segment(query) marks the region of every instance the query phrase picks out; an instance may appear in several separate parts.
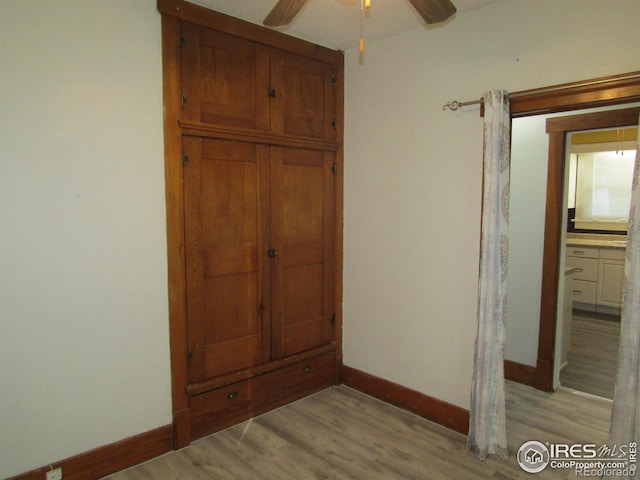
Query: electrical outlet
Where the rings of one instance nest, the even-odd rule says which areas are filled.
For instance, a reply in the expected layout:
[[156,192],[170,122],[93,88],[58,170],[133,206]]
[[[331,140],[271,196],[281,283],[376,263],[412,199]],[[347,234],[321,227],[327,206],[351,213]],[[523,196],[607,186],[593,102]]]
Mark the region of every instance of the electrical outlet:
[[46,472],[46,480],[62,480],[62,468],[56,468]]

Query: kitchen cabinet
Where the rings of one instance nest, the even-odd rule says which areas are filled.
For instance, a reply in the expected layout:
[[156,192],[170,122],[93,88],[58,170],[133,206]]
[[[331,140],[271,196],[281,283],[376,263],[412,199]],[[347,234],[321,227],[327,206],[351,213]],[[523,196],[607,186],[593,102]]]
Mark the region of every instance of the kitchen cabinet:
[[622,308],[622,300],[624,279],[625,261],[624,262],[625,251],[618,249],[607,249],[601,248],[599,253],[596,304],[601,305],[618,308]]
[[568,246],[566,250],[566,266],[575,269],[572,292],[572,296],[575,308],[591,311],[601,311],[605,313],[618,313],[622,303],[622,293],[624,277],[624,263],[625,249],[620,248]]
[[566,254],[566,266],[574,269],[572,295],[573,301],[577,303],[578,308],[590,310],[595,310],[597,284],[598,264],[598,248],[594,247],[567,247]]

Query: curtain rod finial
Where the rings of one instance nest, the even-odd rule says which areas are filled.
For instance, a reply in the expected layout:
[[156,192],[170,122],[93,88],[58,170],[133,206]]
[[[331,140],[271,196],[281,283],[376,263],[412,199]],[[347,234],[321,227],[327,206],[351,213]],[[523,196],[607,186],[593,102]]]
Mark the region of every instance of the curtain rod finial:
[[454,111],[460,108],[461,104],[459,101],[455,100],[447,102],[444,106],[443,104],[442,110],[446,110],[449,109],[452,111]]

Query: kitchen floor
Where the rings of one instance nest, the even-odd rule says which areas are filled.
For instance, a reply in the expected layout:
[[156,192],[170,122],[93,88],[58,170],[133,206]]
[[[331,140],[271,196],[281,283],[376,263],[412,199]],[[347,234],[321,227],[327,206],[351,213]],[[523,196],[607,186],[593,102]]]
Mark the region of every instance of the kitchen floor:
[[606,398],[613,399],[614,388],[618,357],[618,350],[620,339],[620,318],[615,316],[582,311],[574,309],[572,317],[571,342],[568,357],[568,365],[561,370],[560,379],[561,386]]

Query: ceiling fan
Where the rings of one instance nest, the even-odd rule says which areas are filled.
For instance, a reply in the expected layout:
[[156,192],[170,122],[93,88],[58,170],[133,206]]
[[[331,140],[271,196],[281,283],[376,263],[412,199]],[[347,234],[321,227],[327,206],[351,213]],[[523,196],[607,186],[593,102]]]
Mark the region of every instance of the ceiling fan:
[[[424,20],[428,24],[438,23],[446,20],[453,15],[457,10],[450,0],[409,0],[418,13]],[[299,12],[308,0],[279,0],[264,20],[263,24],[270,27],[275,27],[289,24]]]

